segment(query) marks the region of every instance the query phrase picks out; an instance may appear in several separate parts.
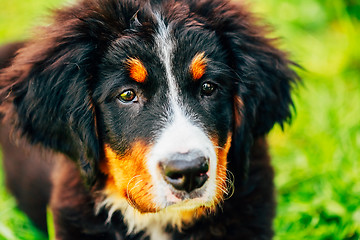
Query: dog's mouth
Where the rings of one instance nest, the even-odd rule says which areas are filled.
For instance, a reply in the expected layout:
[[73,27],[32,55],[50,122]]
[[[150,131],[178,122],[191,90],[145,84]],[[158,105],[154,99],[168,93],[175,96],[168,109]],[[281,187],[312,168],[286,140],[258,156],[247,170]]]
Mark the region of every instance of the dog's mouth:
[[[208,206],[212,199],[207,196],[207,191],[209,183],[207,182],[201,183],[193,183],[192,182],[193,186],[188,186],[187,190],[178,190],[173,187],[173,182],[168,183],[168,187],[165,191],[165,200],[163,204],[164,208],[173,207],[178,209],[183,208],[188,210],[197,208],[203,206]],[[208,179],[208,175],[200,177],[204,180],[200,181],[207,181],[203,179]],[[187,180],[181,179],[176,180],[182,182]],[[192,188],[196,189],[188,190]],[[194,188],[197,186],[198,188]]]
[[105,187],[102,193],[103,199],[96,205],[96,210],[99,214],[101,209],[106,209],[108,213],[108,221],[111,221],[114,212],[120,211],[126,224],[130,226],[129,231],[137,232],[143,230],[143,224],[153,225],[155,223],[165,227],[170,226],[180,229],[185,225],[190,225],[197,219],[205,215],[215,213],[218,205],[224,200],[224,196],[229,192],[227,174],[227,154],[230,148],[231,134],[223,147],[206,148],[188,151],[168,151],[164,155],[162,151],[158,152],[156,148],[140,141],[134,143],[125,155],[116,154],[109,145],[105,145],[105,158],[101,165],[101,169],[107,176]]
[[167,152],[164,156],[162,148],[160,153],[154,146],[149,146],[145,143],[140,141],[134,143],[126,154],[119,155],[108,145],[105,146],[105,161],[101,164],[101,169],[107,176],[106,186],[105,187],[106,197],[110,196],[113,202],[126,200],[129,206],[141,213],[153,213],[168,209],[182,210],[186,211],[206,208],[211,209],[223,200],[224,196],[228,193],[227,172],[226,168],[227,162],[227,153],[230,147],[231,138],[229,134],[228,140],[224,147],[218,148],[206,148],[183,151]]
[[170,189],[171,194],[165,196],[168,203],[168,205],[176,204],[176,203],[188,201],[188,200],[199,199],[203,198],[206,192],[206,184],[203,188],[194,190],[190,192],[182,191],[175,190],[171,188]]
[[[174,154],[171,159],[159,163],[155,172],[147,168],[145,164],[140,164],[148,160],[144,151],[139,154],[141,144],[139,143],[132,148],[135,150],[125,156],[117,155],[109,146],[105,147],[106,160],[102,167],[102,171],[107,175],[106,188],[106,195],[119,200],[126,199],[129,205],[142,213],[157,212],[169,208],[180,210],[181,209],[188,210],[213,205],[216,191],[215,181],[216,167],[212,167],[207,158],[199,157],[201,153]],[[136,156],[137,162],[132,158]],[[140,156],[144,156],[143,160]]]

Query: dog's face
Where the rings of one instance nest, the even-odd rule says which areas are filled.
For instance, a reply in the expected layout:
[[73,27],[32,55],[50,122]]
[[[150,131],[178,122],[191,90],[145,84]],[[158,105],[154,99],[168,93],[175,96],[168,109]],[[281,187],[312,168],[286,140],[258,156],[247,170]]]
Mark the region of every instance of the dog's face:
[[101,114],[102,131],[105,135],[105,160],[101,166],[101,170],[108,175],[107,186],[112,193],[127,200],[142,212],[154,212],[173,205],[181,206],[187,209],[213,205],[221,200],[226,190],[226,159],[232,137],[233,123],[233,88],[235,83],[226,61],[226,54],[214,31],[171,24],[166,25],[161,17],[156,15],[147,40],[140,36],[122,37],[113,42],[105,54],[99,72],[99,79],[95,94]]
[[0,97],[13,103],[17,119],[17,126],[31,141],[65,154],[77,163],[81,174],[87,184],[91,186],[105,176],[105,182],[101,190],[106,199],[98,207],[108,206],[111,214],[114,210],[126,211],[131,208],[137,213],[161,212],[165,209],[176,209],[192,218],[213,209],[224,197],[229,190],[227,186],[227,173],[230,169],[239,183],[246,173],[249,152],[253,139],[264,136],[276,122],[281,124],[290,117],[291,99],[290,95],[291,83],[298,77],[290,68],[291,63],[283,52],[274,47],[273,42],[265,37],[266,30],[256,24],[256,19],[243,7],[214,0],[195,1],[189,0],[179,1],[87,0],[56,13],[55,22],[44,29],[45,33],[22,49],[11,66],[2,73]]

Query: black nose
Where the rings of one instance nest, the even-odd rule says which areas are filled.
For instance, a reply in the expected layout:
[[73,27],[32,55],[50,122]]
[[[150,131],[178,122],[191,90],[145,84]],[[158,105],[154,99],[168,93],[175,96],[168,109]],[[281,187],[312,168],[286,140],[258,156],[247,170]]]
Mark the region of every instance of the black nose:
[[208,178],[207,171],[208,173],[209,167],[208,159],[199,152],[189,152],[184,154],[180,153],[175,154],[163,162],[160,163],[160,165],[163,170],[164,177],[167,182],[172,185],[175,189],[188,192],[189,193],[194,190],[198,188],[202,187]]

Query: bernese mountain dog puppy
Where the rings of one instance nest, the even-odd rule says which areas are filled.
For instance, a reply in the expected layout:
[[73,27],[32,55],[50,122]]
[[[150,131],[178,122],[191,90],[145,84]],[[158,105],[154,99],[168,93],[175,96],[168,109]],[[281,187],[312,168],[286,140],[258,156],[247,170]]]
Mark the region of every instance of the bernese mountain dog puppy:
[[38,29],[34,37],[26,41],[3,46],[0,51],[1,66],[0,87],[1,119],[1,140],[7,185],[17,199],[19,206],[41,230],[46,231],[46,207],[50,208],[53,214],[57,240],[101,240],[140,239],[161,240],[182,239],[271,239],[273,235],[272,225],[275,209],[273,174],[267,147],[266,135],[276,122],[281,125],[290,119],[292,104],[290,91],[298,78],[286,53],[278,49],[272,39],[267,38],[267,29],[240,3],[232,3],[225,0],[83,0],[77,3],[55,11],[51,23]]

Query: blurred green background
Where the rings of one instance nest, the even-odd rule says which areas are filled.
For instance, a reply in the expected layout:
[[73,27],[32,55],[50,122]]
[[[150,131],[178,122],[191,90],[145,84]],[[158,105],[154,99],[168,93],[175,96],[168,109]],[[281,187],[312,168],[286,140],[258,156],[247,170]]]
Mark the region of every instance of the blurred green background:
[[[297,111],[291,126],[286,126],[284,133],[276,126],[269,136],[273,161],[276,171],[276,178],[278,207],[275,221],[276,239],[280,240],[297,239],[341,239],[356,240],[360,239],[360,49],[360,0],[248,0],[252,9],[274,27],[273,36],[281,36],[281,47],[289,51],[292,59],[303,66],[305,70],[297,70],[304,82],[293,94]],[[63,4],[64,0],[0,0],[0,44],[11,41],[25,38],[31,35],[31,27],[42,23],[49,9]],[[22,213],[16,209],[15,200],[6,192],[3,182],[3,174],[0,170],[0,239],[13,240],[13,239],[40,240],[46,238],[33,227]]]

